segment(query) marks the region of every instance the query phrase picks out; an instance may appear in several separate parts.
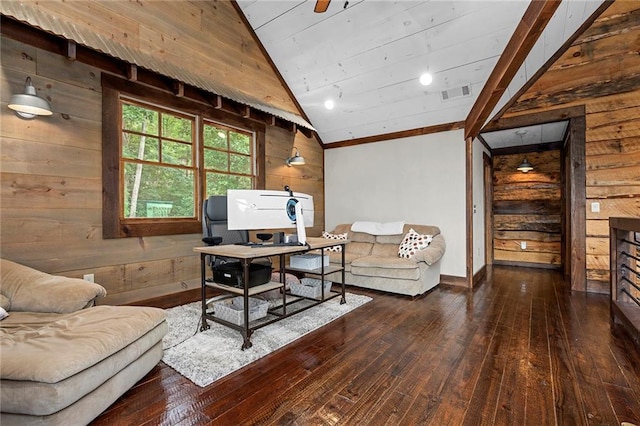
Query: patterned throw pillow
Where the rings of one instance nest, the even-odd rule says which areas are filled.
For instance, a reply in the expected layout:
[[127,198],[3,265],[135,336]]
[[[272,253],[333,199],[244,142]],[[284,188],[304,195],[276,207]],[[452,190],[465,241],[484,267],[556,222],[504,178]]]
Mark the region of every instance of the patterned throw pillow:
[[413,257],[417,251],[425,248],[429,245],[433,238],[433,235],[424,235],[418,234],[412,227],[404,237],[399,247],[398,255],[402,258],[409,259]]
[[[347,238],[347,233],[337,234],[332,234],[325,231],[323,231],[322,234],[323,238],[333,240],[346,240]],[[342,252],[342,245],[338,245],[334,246],[325,248],[325,250],[332,252],[336,252],[338,253]]]

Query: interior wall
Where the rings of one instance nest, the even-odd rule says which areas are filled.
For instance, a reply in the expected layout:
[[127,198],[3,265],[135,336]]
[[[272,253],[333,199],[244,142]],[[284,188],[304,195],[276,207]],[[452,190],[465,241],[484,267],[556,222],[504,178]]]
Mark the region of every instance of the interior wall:
[[477,138],[473,142],[473,238],[473,274],[476,274],[480,269],[486,265],[485,248],[485,194],[483,153],[490,154],[485,147]]
[[525,154],[528,160],[534,166],[534,170],[526,173],[515,170],[525,156],[524,154],[493,155],[494,174],[493,178],[494,248],[494,263],[500,264],[559,268],[562,263],[561,249],[562,231],[562,216],[561,154],[559,150]]
[[[198,287],[200,270],[199,259],[193,252],[193,247],[202,245],[200,234],[102,240],[102,132],[101,70],[2,36],[0,43],[2,58],[0,73],[0,179],[1,257],[51,273],[79,278],[88,273],[95,274],[95,281],[107,288],[108,296],[101,303],[127,303]],[[323,167],[323,152],[317,141],[278,127],[267,126],[265,169],[267,189],[282,189],[285,184],[297,190],[315,195],[316,226],[309,231],[309,235],[319,235],[324,226]],[[23,91],[26,76],[31,76],[40,96],[50,99],[54,115],[27,121],[18,118],[7,106],[11,94]],[[287,167],[285,161],[295,144],[306,159],[306,165],[299,168]],[[122,2],[113,2],[109,7],[114,8]],[[216,49],[206,49],[213,56]]]
[[437,225],[446,239],[447,247],[441,266],[441,274],[459,277],[466,277],[465,146],[463,130],[447,132],[325,150],[325,202],[327,230],[332,230],[336,225],[360,220],[384,222],[401,220],[410,223]]

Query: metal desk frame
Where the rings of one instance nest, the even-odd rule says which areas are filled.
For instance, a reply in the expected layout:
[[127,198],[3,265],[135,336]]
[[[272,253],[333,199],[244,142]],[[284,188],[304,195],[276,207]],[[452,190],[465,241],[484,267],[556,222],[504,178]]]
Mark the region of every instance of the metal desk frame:
[[[276,246],[267,244],[259,246],[233,245],[227,245],[196,247],[194,251],[200,253],[201,261],[201,288],[202,310],[202,323],[200,332],[210,328],[207,319],[240,331],[243,337],[242,350],[250,348],[252,344],[250,339],[252,334],[255,330],[332,299],[341,295],[341,304],[346,303],[345,292],[345,245],[349,240],[328,240],[324,238],[307,238],[308,246]],[[341,271],[341,292],[335,292],[331,291],[329,295],[325,295],[323,285],[320,299],[312,299],[299,296],[295,301],[287,302],[287,293],[284,289],[285,283],[285,274],[286,270],[302,272],[306,274],[317,275],[324,282],[325,275]],[[228,295],[242,296],[244,300],[244,323],[240,326],[218,318],[207,312],[207,301],[206,296],[207,288],[213,288],[219,290]],[[207,280],[207,256],[218,256],[236,259],[240,261],[243,268],[244,287],[238,288]],[[323,256],[325,252],[324,248],[342,245],[341,267],[325,266],[323,261],[320,269],[308,270],[285,267],[286,255],[299,254],[314,250],[320,250]],[[249,265],[254,259],[278,256],[280,263],[280,283],[270,282],[259,286],[249,287]],[[249,322],[249,296],[262,293],[277,288],[282,288],[283,306],[268,312],[272,317]],[[301,300],[310,301],[303,307],[295,310],[292,305]],[[287,305],[292,308],[287,312]],[[277,312],[279,308],[283,312]]]

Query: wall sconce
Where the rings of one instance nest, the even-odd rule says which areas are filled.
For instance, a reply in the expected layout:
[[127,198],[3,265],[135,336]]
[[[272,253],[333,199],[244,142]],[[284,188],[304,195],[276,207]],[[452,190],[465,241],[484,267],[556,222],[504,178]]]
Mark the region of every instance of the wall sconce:
[[300,154],[297,148],[295,146],[291,149],[295,149],[295,153],[293,157],[291,157],[287,158],[286,162],[287,166],[291,167],[292,166],[298,166],[306,164],[304,159]]
[[39,115],[46,116],[52,115],[50,104],[45,99],[38,97],[35,87],[31,84],[31,77],[26,78],[24,93],[12,95],[8,107],[14,111],[19,118],[26,119],[32,119]]
[[529,163],[526,157],[525,157],[521,164],[517,167],[517,170],[522,171],[520,172],[526,173],[533,170],[534,169],[531,163]]

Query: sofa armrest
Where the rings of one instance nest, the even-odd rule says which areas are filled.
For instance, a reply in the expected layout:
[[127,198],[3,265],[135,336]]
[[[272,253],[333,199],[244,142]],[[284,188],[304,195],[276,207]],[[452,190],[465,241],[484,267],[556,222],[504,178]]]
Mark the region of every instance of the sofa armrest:
[[414,259],[418,262],[422,261],[426,263],[430,266],[440,260],[444,254],[446,249],[446,245],[444,237],[440,234],[434,236],[429,246],[422,250],[417,251],[414,257]]
[[2,259],[0,266],[0,293],[8,299],[10,305],[8,311],[19,311],[57,313],[70,313],[93,305],[96,298],[106,296],[106,291],[102,286],[79,279],[53,275],[38,271],[26,266]]

